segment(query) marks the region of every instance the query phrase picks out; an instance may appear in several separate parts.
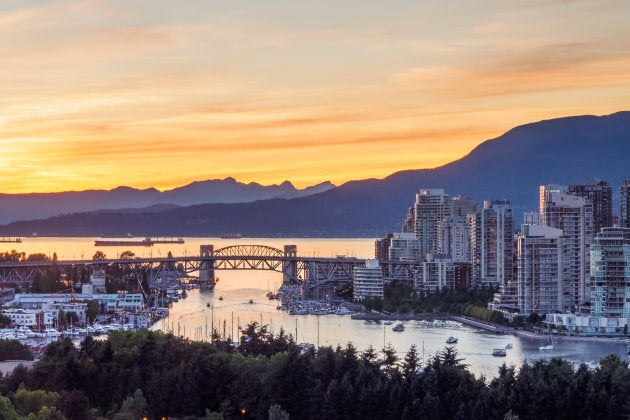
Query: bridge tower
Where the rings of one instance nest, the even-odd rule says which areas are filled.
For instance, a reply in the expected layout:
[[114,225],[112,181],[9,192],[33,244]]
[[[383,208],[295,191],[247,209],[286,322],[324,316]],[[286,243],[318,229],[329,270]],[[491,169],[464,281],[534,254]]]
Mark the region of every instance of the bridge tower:
[[201,261],[199,267],[199,282],[201,288],[206,288],[213,289],[216,283],[215,274],[215,261],[212,257],[214,256],[214,245],[200,245],[200,256],[209,258]]
[[[283,262],[283,284],[290,285],[293,280],[297,279],[297,260],[288,260]],[[297,245],[284,245],[284,257],[297,258]]]

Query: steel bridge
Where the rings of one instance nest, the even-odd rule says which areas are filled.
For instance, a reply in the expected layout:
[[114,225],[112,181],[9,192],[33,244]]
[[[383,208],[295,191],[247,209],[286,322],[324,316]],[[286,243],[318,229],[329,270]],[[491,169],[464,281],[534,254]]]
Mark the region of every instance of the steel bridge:
[[[170,256],[166,257],[75,260],[35,261],[8,261],[0,262],[0,284],[15,284],[21,287],[29,286],[38,274],[43,274],[53,266],[67,273],[74,269],[96,271],[116,267],[131,277],[141,278],[146,275],[150,287],[162,288],[174,279],[186,277],[198,277],[200,285],[211,288],[216,284],[215,272],[221,270],[271,270],[283,274],[283,284],[297,284],[307,288],[314,288],[330,283],[352,280],[354,268],[364,266],[366,260],[341,256],[328,258],[298,256],[296,245],[285,245],[283,250],[263,245],[237,245],[214,249],[213,245],[201,245],[200,255]],[[420,268],[418,263],[390,261],[380,261],[384,280],[400,279],[412,281],[418,277]]]

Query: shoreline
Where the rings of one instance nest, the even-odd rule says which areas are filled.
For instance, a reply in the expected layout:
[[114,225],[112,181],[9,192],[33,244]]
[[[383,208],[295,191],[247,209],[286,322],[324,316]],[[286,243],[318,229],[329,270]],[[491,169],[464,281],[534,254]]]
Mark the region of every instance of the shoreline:
[[[436,313],[410,314],[387,314],[375,312],[367,313],[353,314],[350,318],[360,320],[393,320],[407,321],[412,320],[449,320],[459,322],[474,328],[481,329],[499,335],[512,335],[520,337],[543,341],[548,339],[547,334],[538,333],[491,323],[487,321],[469,317],[462,315],[457,315]],[[630,345],[630,337],[621,336],[560,335],[555,333],[552,339],[560,341],[577,341],[596,342],[626,344]]]

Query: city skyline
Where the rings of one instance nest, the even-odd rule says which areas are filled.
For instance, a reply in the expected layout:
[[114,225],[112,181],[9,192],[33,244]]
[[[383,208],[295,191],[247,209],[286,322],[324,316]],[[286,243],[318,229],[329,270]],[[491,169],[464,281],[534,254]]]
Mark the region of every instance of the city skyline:
[[313,2],[189,2],[176,8],[169,2],[94,0],[83,1],[45,0],[32,4],[14,1],[0,5],[0,30],[5,58],[0,74],[0,85],[5,93],[0,101],[1,193],[20,193],[113,188],[120,185],[166,190],[198,180],[231,178],[267,185],[289,180],[300,188],[328,180],[338,185],[350,180],[383,177],[400,170],[436,167],[462,157],[482,142],[519,125],[545,119],[584,114],[604,115],[626,109],[630,94],[630,39],[626,21],[630,6],[623,1],[578,1],[458,2],[363,2],[344,0],[331,6]]

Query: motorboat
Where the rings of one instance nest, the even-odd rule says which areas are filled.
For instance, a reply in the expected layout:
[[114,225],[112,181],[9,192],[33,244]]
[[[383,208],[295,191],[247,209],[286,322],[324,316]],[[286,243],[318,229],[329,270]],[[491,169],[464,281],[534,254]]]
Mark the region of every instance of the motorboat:
[[403,324],[401,323],[399,323],[393,327],[393,331],[400,332],[404,331],[405,328]]
[[495,356],[500,357],[504,357],[508,354],[507,353],[505,348],[495,348],[494,350],[493,348],[492,355]]
[[508,343],[505,347],[505,349],[512,349],[513,347],[512,343]]
[[458,342],[458,338],[451,336],[446,340],[447,345],[448,344],[454,344]]

